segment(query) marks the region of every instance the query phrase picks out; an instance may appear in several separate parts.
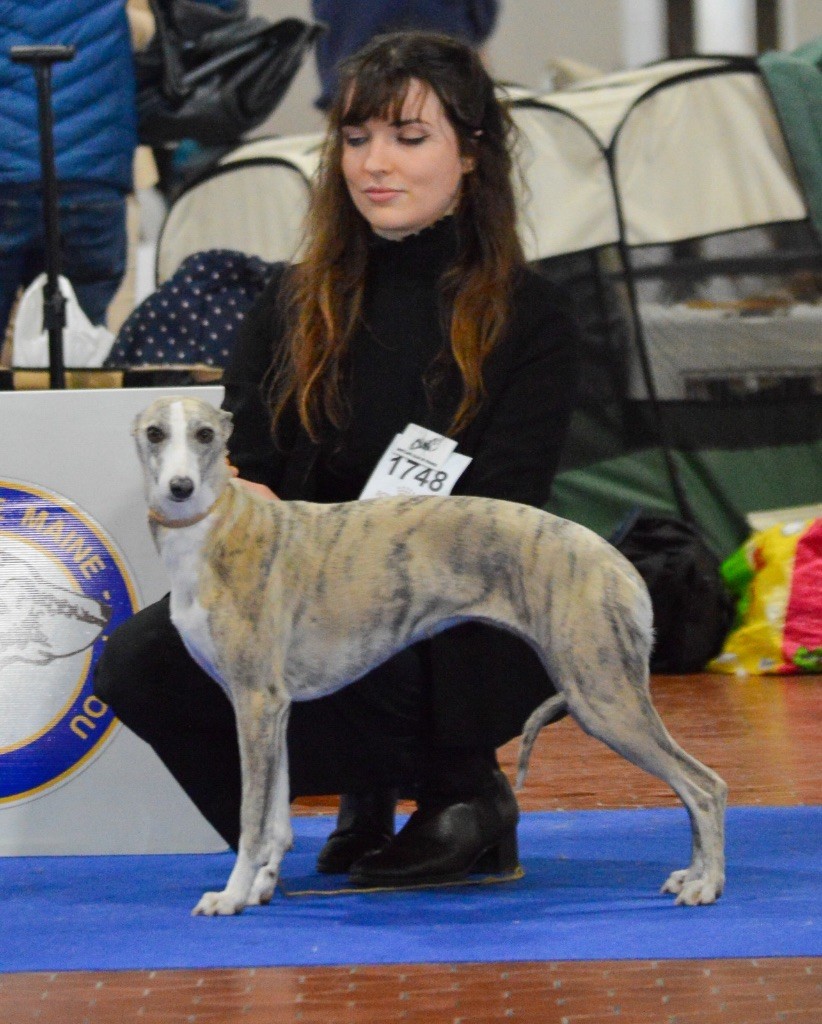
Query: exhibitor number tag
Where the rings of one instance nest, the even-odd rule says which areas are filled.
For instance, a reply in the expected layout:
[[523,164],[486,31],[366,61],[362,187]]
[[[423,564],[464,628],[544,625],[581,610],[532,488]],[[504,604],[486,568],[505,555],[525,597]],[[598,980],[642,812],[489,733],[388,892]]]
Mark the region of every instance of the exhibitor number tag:
[[442,435],[410,423],[402,433],[395,436],[378,463],[360,495],[360,499],[402,495],[444,496],[450,494],[456,482],[470,463],[471,458],[455,451],[457,442]]

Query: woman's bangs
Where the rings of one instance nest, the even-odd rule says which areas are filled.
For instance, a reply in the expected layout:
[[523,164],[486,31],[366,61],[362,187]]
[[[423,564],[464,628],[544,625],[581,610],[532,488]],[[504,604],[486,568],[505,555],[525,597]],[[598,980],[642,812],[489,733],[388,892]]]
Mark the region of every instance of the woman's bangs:
[[361,125],[371,119],[385,120],[392,123],[400,119],[411,82],[409,77],[393,80],[386,76],[376,74],[372,77],[362,75],[350,85],[348,100],[341,115],[341,125]]

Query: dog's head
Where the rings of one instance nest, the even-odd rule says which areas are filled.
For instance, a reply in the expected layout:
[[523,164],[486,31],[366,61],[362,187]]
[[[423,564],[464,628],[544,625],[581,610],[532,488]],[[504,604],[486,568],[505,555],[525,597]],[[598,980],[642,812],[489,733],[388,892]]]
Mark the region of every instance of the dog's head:
[[230,477],[226,456],[226,443],[231,432],[231,415],[203,401],[191,398],[163,397],[154,401],[136,417],[132,430],[143,469],[147,501],[150,508],[170,521],[185,519],[205,512],[217,499]]

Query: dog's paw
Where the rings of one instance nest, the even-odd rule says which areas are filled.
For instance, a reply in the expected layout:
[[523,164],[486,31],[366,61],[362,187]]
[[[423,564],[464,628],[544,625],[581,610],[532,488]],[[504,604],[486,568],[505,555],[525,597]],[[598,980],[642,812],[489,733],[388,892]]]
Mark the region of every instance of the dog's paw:
[[264,867],[259,870],[252,887],[248,901],[248,905],[267,905],[271,900],[274,894],[278,877],[278,872],[266,867]]
[[707,905],[715,903],[721,893],[722,887],[713,880],[703,877],[686,882],[677,897],[675,904],[688,906]]
[[232,916],[240,913],[246,904],[224,890],[220,892],[206,892],[192,911],[192,916]]
[[714,903],[721,894],[723,886],[721,880],[714,879],[706,875],[702,875],[694,877],[688,869],[672,872],[662,887],[661,892],[677,895],[676,905],[696,906]]
[[688,872],[686,869],[674,871],[670,875],[661,888],[660,892],[664,894],[669,893],[677,895],[682,891]]

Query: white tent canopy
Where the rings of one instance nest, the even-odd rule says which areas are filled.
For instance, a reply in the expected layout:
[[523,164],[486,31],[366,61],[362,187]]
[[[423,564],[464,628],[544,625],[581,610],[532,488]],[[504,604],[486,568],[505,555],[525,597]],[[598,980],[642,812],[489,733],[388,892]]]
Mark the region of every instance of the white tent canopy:
[[[661,244],[759,225],[807,219],[809,213],[772,103],[756,63],[742,58],[705,57],[659,63],[643,69],[609,75],[545,95],[511,87],[505,90],[523,139],[519,157],[524,185],[520,197],[522,239],[530,259],[545,258],[619,242],[621,219],[628,246]],[[248,142],[225,157],[217,169],[183,193],[171,208],[161,236],[158,257],[158,280],[167,278],[187,254],[209,248],[235,248],[271,260],[292,259],[298,249],[301,222],[319,155],[319,135]]]
[[527,141],[522,160],[529,195],[523,203],[524,238],[532,256],[541,258],[619,241],[619,216],[624,223],[624,241],[629,245],[661,244],[764,224],[805,219],[809,215],[772,103],[756,64],[731,58],[697,58],[660,63],[644,69],[611,75],[546,95],[511,91],[515,117]]

